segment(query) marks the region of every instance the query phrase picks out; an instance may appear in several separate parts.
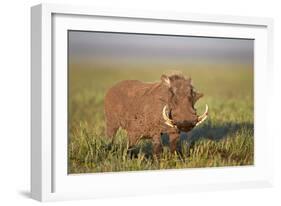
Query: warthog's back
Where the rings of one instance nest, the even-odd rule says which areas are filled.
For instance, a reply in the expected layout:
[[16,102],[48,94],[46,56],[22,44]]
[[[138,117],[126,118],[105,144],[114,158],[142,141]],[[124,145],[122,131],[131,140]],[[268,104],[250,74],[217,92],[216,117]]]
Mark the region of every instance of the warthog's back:
[[113,136],[118,128],[121,127],[129,132],[139,130],[144,121],[147,121],[148,117],[152,115],[155,111],[152,107],[157,106],[153,104],[155,96],[154,91],[159,85],[159,83],[144,83],[140,81],[134,80],[127,80],[119,83],[109,89],[105,97],[105,112],[107,131],[107,135],[111,137]]

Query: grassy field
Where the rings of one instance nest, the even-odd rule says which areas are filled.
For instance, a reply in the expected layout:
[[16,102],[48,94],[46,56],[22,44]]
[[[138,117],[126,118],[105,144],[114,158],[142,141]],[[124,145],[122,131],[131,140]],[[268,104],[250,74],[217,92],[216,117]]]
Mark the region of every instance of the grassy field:
[[181,135],[182,149],[182,154],[171,153],[165,145],[169,144],[167,136],[161,137],[165,149],[159,158],[151,153],[151,142],[147,141],[140,142],[134,150],[128,150],[126,131],[120,129],[117,134],[115,144],[111,145],[109,140],[105,136],[105,123],[103,109],[103,101],[106,90],[119,81],[126,79],[136,79],[149,82],[158,81],[161,75],[169,70],[164,68],[129,69],[91,68],[92,67],[71,64],[69,70],[69,101],[68,105],[69,113],[68,168],[68,173],[83,173],[161,169],[205,167],[230,166],[252,165],[254,161],[253,88],[253,70],[246,66],[240,65],[233,65],[229,68],[214,66],[214,68],[194,65],[178,70],[186,75],[192,77],[194,86],[205,95],[196,105],[199,113],[203,112],[205,104],[209,104],[209,118],[204,123],[187,134]]

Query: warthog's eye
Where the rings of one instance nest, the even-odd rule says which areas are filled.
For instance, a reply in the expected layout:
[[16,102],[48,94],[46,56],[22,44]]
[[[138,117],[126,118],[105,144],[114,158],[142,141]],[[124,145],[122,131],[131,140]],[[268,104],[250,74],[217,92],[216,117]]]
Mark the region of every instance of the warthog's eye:
[[192,86],[191,91],[191,96],[194,97],[196,93],[196,91]]
[[196,101],[196,93],[195,89],[191,88],[191,95],[190,100],[192,103],[193,108]]

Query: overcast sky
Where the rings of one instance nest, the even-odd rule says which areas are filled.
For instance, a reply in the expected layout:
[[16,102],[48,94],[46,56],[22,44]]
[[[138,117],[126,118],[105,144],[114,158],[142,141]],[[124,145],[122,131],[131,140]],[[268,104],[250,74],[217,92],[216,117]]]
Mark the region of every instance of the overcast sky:
[[121,59],[124,61],[159,61],[163,62],[167,61],[171,62],[175,61],[190,62],[215,63],[234,63],[253,64],[253,40],[239,39],[211,38],[200,37],[147,35],[139,34],[115,33],[75,31],[69,31],[69,61],[91,61],[104,60],[113,62]]

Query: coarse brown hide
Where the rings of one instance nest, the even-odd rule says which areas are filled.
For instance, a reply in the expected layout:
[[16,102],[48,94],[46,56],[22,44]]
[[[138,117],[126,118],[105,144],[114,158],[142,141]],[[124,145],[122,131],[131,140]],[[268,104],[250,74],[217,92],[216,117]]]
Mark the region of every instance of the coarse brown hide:
[[[175,151],[180,131],[187,132],[196,126],[199,122],[203,121],[203,116],[197,116],[194,106],[197,100],[204,95],[195,91],[190,78],[186,78],[182,75],[177,75],[168,76],[164,75],[161,76],[161,81],[154,83],[146,83],[136,80],[126,80],[118,83],[107,91],[104,102],[105,110],[107,136],[113,138],[120,127],[127,131],[130,146],[135,145],[140,139],[145,138],[152,139],[154,147],[154,153],[158,154],[161,150],[161,134],[166,133],[169,135],[170,141],[170,147],[171,151]],[[207,116],[207,112],[205,112],[204,121]]]

